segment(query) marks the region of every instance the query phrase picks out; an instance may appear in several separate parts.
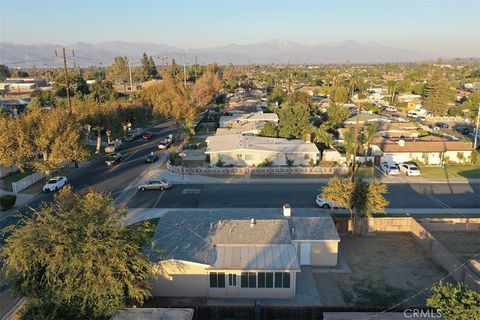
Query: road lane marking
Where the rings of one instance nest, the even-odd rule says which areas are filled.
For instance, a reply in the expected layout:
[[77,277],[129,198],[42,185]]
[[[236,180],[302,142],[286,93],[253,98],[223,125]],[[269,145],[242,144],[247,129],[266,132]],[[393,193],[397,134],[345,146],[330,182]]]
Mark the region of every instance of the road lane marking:
[[156,208],[159,202],[162,198],[165,193],[165,190],[161,191],[161,192],[158,198],[155,202],[153,206],[152,207],[152,208]]
[[184,189],[182,192],[182,194],[199,194],[201,191],[201,189]]

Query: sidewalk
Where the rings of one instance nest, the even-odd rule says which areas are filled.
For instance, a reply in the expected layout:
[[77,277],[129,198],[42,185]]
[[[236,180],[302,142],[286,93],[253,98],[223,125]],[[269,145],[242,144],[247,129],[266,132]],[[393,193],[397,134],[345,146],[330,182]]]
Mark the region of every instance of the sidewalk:
[[[216,177],[193,175],[184,175],[170,172],[165,169],[158,169],[157,178],[164,178],[174,183],[181,184],[214,184],[249,183],[257,183],[262,184],[269,183],[302,184],[313,183],[311,184],[327,183],[330,178],[307,177],[301,178],[296,177],[294,178],[285,177],[259,178],[245,176]],[[458,179],[429,179],[421,177],[395,176],[386,176],[379,178],[380,182],[387,184],[433,184],[480,184],[480,179],[468,179],[464,178]],[[372,179],[364,179],[364,181],[369,181]]]

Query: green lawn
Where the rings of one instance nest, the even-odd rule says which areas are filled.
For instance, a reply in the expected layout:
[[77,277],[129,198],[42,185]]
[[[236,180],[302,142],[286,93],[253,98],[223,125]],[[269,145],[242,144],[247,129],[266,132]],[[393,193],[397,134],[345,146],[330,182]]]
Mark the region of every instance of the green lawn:
[[447,165],[445,168],[439,167],[425,167],[423,166],[420,168],[422,176],[428,178],[461,178],[480,179],[480,165],[460,166],[451,166]]

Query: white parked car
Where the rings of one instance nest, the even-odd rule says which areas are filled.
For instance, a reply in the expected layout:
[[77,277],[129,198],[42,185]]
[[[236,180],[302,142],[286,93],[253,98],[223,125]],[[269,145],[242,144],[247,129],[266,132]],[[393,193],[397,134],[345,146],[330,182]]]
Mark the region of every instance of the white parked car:
[[148,181],[143,184],[138,186],[138,190],[142,191],[151,190],[162,190],[168,189],[172,187],[172,184],[166,180],[164,179],[160,179],[162,180],[152,180]]
[[57,176],[49,179],[43,188],[43,192],[54,192],[58,190],[64,186],[68,183],[67,178],[63,176]]
[[316,198],[316,204],[320,207],[324,209],[329,209],[336,208],[334,209],[343,208],[328,200],[324,199],[323,198],[321,194],[318,194]]
[[420,170],[419,169],[416,165],[407,163],[404,163],[399,165],[400,171],[404,173],[408,176],[420,176],[421,174]]
[[105,149],[105,153],[113,153],[121,149],[122,143],[120,139],[116,139],[115,141],[111,141],[107,146]]
[[385,174],[390,175],[398,175],[400,172],[398,166],[395,164],[384,162],[381,165],[381,169]]

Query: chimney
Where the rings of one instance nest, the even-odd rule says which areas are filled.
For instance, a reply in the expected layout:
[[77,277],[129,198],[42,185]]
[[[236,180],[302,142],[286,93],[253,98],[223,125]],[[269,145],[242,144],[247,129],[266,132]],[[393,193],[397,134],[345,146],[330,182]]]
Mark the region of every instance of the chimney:
[[307,143],[311,143],[311,134],[309,133],[306,134],[305,142]]
[[284,217],[291,217],[291,208],[289,204],[284,204],[283,207],[283,213]]
[[406,146],[405,145],[405,140],[403,139],[399,139],[398,141],[398,145],[402,147]]
[[251,229],[252,228],[254,227],[256,222],[254,218],[251,218],[250,225]]

